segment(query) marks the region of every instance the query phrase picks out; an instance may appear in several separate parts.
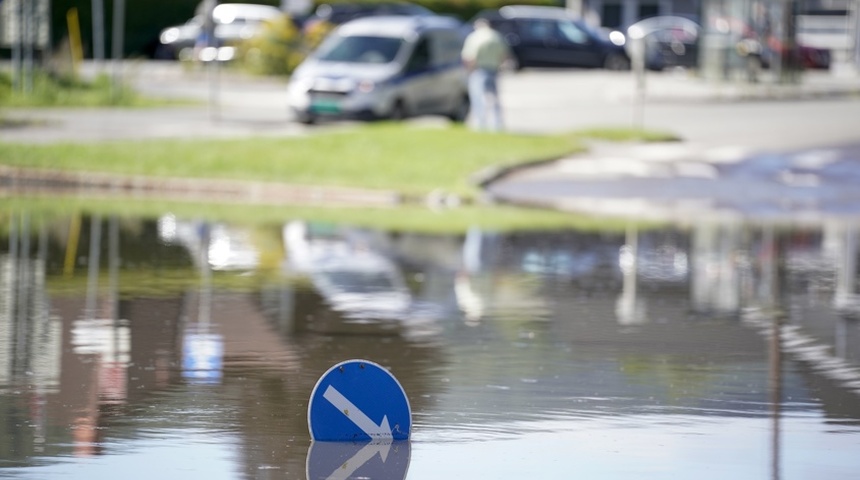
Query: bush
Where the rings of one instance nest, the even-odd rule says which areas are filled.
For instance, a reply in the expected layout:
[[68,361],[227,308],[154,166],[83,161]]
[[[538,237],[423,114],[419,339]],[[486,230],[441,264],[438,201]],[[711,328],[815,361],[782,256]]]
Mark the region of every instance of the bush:
[[310,50],[306,40],[291,18],[285,14],[275,19],[264,22],[261,33],[237,45],[237,58],[241,66],[252,73],[263,75],[289,75],[305,57]]
[[26,107],[53,107],[60,106],[79,107],[116,106],[140,106],[148,103],[133,90],[125,85],[115,85],[110,76],[103,74],[96,77],[91,81],[85,81],[73,75],[50,74],[43,71],[35,71],[33,77],[30,91],[25,92],[20,89],[13,89],[11,78],[8,73],[0,73],[0,104],[7,106]]

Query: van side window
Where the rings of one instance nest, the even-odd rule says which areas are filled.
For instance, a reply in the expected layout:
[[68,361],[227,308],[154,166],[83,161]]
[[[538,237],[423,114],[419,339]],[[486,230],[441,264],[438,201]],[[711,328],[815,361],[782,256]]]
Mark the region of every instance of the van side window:
[[428,37],[430,44],[430,51],[431,65],[437,66],[440,65],[448,65],[460,62],[460,53],[462,49],[463,39],[461,35],[455,31],[440,31],[431,33]]
[[428,41],[425,36],[418,41],[406,65],[406,71],[418,71],[427,69],[430,64],[430,51]]

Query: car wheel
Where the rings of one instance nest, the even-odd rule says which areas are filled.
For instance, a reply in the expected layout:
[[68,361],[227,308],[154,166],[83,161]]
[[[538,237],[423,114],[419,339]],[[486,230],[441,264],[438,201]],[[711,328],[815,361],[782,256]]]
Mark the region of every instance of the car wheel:
[[608,70],[617,71],[622,71],[631,69],[630,61],[627,57],[621,54],[617,53],[611,53],[607,55],[604,61],[604,68]]
[[395,101],[388,118],[395,121],[400,121],[404,120],[408,117],[408,113],[405,105],[403,100],[399,99]]
[[460,100],[454,110],[447,115],[450,120],[454,122],[461,123],[465,122],[468,116],[470,108],[470,104],[468,95],[463,94]]
[[306,125],[312,125],[316,123],[316,116],[310,113],[305,112],[301,112],[296,114],[296,120],[300,123]]

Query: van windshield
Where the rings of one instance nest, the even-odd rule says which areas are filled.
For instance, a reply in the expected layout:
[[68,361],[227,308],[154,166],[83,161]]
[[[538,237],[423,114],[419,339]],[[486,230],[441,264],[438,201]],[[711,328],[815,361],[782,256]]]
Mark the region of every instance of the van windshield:
[[335,36],[324,42],[316,56],[320,60],[341,62],[382,64],[392,62],[404,43],[403,39],[392,37],[366,36]]

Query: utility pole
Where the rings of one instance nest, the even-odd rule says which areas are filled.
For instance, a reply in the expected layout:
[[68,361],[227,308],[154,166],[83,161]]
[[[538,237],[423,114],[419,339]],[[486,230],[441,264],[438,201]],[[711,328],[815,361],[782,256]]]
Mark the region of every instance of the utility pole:
[[103,0],[92,0],[92,17],[93,39],[93,60],[95,61],[97,69],[100,70],[105,57],[105,43],[104,20],[104,5]]
[[125,0],[113,0],[112,54],[113,64],[113,87],[115,96],[122,87],[122,65],[124,44],[125,14]]

